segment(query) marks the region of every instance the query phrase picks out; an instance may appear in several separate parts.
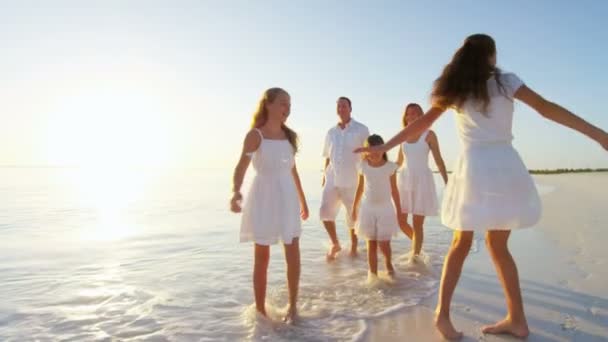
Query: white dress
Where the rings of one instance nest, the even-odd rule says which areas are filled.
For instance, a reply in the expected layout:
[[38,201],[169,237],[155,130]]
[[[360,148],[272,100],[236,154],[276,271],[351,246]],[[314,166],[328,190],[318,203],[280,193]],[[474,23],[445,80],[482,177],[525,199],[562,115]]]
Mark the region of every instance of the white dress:
[[397,170],[397,164],[388,161],[380,167],[372,167],[366,162],[362,162],[360,172],[364,177],[365,183],[365,187],[362,200],[360,205],[359,214],[356,225],[357,234],[369,240],[386,241],[390,240],[393,235],[397,233],[399,229],[396,211],[392,201],[390,178]]
[[499,79],[504,87],[502,93],[494,77],[488,80],[488,90],[491,99],[486,114],[481,113],[479,104],[469,101],[465,102],[461,113],[456,113],[456,122],[462,149],[455,165],[453,174],[448,182],[442,204],[441,219],[444,225],[457,230],[478,231],[483,232],[487,230],[508,230],[533,226],[538,222],[541,212],[541,203],[533,180],[519,155],[512,145],[513,137],[511,133],[514,106],[513,95],[524,83],[514,74],[505,72]]
[[438,203],[435,185],[432,172],[428,165],[430,148],[426,140],[429,131],[425,131],[419,138],[417,142],[413,143],[404,142],[401,146],[404,153],[404,163],[398,178],[401,206],[402,213],[425,216],[436,216],[438,211]]
[[294,180],[292,174],[292,169],[294,165],[294,151],[290,143],[286,140],[277,140],[265,139],[259,130],[257,130],[262,139],[259,147],[252,155],[252,161],[253,167],[256,172],[248,193],[244,199],[240,235],[240,242],[246,242],[253,241],[258,244],[263,245],[276,244],[280,239],[283,243],[291,244],[293,239],[301,235],[300,205]]

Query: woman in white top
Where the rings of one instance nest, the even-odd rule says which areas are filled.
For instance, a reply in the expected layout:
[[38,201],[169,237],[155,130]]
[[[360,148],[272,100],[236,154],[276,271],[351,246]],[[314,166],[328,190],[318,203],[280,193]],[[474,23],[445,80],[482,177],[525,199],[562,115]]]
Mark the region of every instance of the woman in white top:
[[264,94],[254,115],[252,128],[246,136],[241,156],[234,173],[233,197],[230,202],[231,210],[236,213],[241,212],[240,202],[242,198],[240,190],[247,168],[251,162],[256,172],[249,192],[244,202],[240,236],[241,242],[253,241],[255,246],[253,279],[256,307],[259,313],[266,316],[265,299],[270,246],[280,240],[284,245],[287,268],[287,278],[289,294],[289,306],[285,320],[290,321],[295,318],[300,269],[299,237],[301,233],[301,221],[308,218],[308,208],[295,163],[294,156],[297,151],[297,134],[284,124],[290,113],[290,95],[282,88],[270,88]]
[[[423,225],[426,216],[436,216],[438,211],[437,195],[432,172],[428,165],[429,163],[428,156],[431,151],[438,169],[446,185],[448,179],[444,162],[441,155],[437,135],[431,130],[426,130],[422,134],[402,143],[398,155],[397,164],[402,167],[399,173],[398,181],[401,203],[401,211],[399,217],[399,224],[402,231],[413,241],[413,256],[419,255],[422,247],[423,237]],[[402,120],[404,127],[421,117],[424,113],[419,104],[411,103],[406,106]],[[407,219],[408,214],[412,215],[413,228],[408,224]]]
[[[400,211],[399,193],[396,182],[396,176],[397,164],[389,161],[386,153],[372,153],[367,155],[360,168],[358,184],[352,211],[352,219],[356,224],[357,234],[367,239],[367,245],[369,272],[377,276],[377,251],[378,245],[385,258],[385,263],[388,275],[392,277],[395,273],[391,260],[391,249],[390,242],[391,238],[398,230],[398,223],[397,216]],[[383,139],[378,135],[373,134],[367,138],[367,146],[380,145],[384,143]]]
[[[524,102],[548,119],[582,133],[599,143],[604,149],[608,150],[608,133],[594,126],[560,106],[545,99],[529,88],[514,74],[501,72],[496,66],[496,50],[494,41],[489,35],[475,34],[466,39],[435,83],[432,95],[433,106],[424,116],[410,125],[382,146],[373,147],[373,151],[385,151],[424,132],[448,109],[455,109],[458,134],[462,145],[462,150],[446,189],[442,204],[442,223],[455,230],[451,248],[446,256],[442,274],[436,317],[436,327],[447,339],[459,339],[463,335],[453,327],[450,318],[450,303],[462,269],[463,263],[470,249],[474,232],[485,233],[487,247],[496,267],[506,298],[508,312],[505,319],[483,328],[483,333],[500,334],[506,333],[522,338],[530,334],[524,312],[517,269],[507,245],[510,230],[532,226],[539,220],[541,211],[540,202],[534,183],[520,157],[511,144],[513,138],[511,130],[515,99]],[[367,152],[370,148],[356,150]]]

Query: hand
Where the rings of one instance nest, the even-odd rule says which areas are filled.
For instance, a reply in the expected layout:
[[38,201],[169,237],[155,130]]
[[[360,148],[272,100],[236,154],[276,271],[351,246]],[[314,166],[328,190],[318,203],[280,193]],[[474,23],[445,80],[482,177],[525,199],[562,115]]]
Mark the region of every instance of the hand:
[[230,201],[230,210],[234,213],[239,213],[243,210],[242,209],[239,202],[242,200],[242,196],[240,192],[234,192],[234,193]]
[[300,211],[301,219],[303,220],[307,220],[309,216],[309,210],[307,204],[303,204],[305,205],[301,206],[301,213]]
[[371,152],[371,147],[358,147],[360,148],[356,148],[353,152],[354,153],[367,153]]
[[372,146],[364,147],[360,147],[354,150],[353,152],[356,153],[366,153],[375,152],[382,153],[387,151],[385,145],[385,144],[381,145]]

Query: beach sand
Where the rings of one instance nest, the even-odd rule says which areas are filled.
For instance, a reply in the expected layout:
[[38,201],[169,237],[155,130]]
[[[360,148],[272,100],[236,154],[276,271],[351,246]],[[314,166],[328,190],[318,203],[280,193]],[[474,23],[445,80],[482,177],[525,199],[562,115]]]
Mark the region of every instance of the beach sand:
[[[591,174],[571,174],[534,176],[537,183],[553,189],[543,196],[543,216],[536,228],[516,231],[511,235],[510,248],[518,266],[527,317],[531,332],[528,341],[608,341],[608,217],[608,173]],[[464,341],[509,341],[517,339],[505,336],[484,335],[479,331],[482,326],[503,318],[506,311],[503,293],[490,258],[486,250],[481,236],[476,236],[479,253],[472,253],[466,261],[460,282],[455,294],[452,307],[452,318],[456,327],[465,333]],[[361,340],[374,341],[442,341],[433,326],[433,312],[437,299],[435,294],[415,307],[374,320],[363,335]]]

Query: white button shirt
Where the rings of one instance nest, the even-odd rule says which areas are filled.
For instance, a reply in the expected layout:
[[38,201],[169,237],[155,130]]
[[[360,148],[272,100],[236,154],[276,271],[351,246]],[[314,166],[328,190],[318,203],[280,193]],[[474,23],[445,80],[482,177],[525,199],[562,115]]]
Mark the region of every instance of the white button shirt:
[[351,118],[343,130],[338,124],[331,128],[326,135],[323,153],[323,157],[329,158],[330,162],[326,171],[326,177],[333,177],[333,185],[336,187],[356,187],[358,180],[358,170],[361,160],[360,154],[353,153],[354,149],[363,146],[369,135],[369,131],[366,126]]

